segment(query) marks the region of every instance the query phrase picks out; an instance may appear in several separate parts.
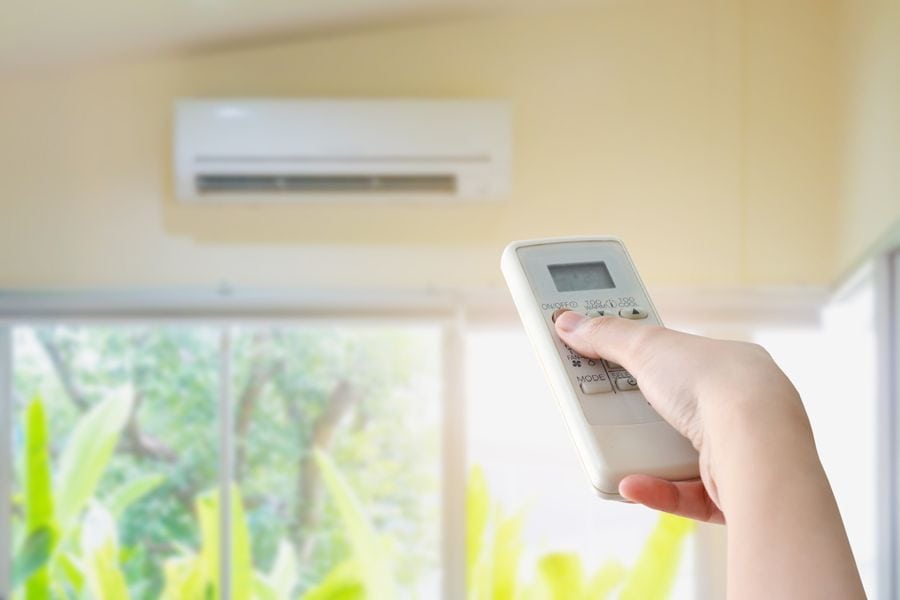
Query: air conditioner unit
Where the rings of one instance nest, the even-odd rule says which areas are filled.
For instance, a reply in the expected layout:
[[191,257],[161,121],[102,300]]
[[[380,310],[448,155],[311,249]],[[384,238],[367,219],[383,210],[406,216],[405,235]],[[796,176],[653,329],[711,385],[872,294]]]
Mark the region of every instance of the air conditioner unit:
[[256,202],[320,200],[409,199],[475,200],[504,198],[510,188],[510,118],[508,104],[497,101],[411,100],[190,100],[177,101],[175,111],[174,160],[177,197],[186,202],[228,201]]

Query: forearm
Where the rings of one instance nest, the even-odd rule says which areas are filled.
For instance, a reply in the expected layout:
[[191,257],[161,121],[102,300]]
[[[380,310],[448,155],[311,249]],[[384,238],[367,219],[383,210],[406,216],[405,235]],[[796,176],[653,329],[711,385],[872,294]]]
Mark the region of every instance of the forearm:
[[730,599],[747,598],[860,598],[864,596],[847,538],[833,494],[817,454],[808,422],[799,402],[788,399],[786,404],[731,405],[728,416],[721,417],[729,422],[716,430],[724,432],[713,453],[719,497],[726,516],[728,529],[728,586]]

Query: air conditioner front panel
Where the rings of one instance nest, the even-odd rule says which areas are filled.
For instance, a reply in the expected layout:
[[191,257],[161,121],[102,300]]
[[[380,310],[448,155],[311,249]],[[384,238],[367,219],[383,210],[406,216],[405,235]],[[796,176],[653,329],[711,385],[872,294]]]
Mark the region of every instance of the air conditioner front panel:
[[228,194],[226,201],[256,201],[282,194],[285,200],[356,194],[362,197],[403,194],[445,198],[503,197],[509,189],[509,114],[505,103],[484,101],[262,101],[226,101],[194,100],[179,102],[176,108],[175,158],[178,196],[185,201],[209,201]]

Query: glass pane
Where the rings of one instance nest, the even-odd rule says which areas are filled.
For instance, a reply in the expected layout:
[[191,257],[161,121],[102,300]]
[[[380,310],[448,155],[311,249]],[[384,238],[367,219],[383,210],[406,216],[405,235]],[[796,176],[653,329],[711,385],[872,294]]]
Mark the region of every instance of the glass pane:
[[[469,495],[469,598],[491,598],[498,581],[518,594],[541,593],[551,589],[563,597],[606,597],[598,591],[604,583],[624,597],[646,597],[646,588],[634,588],[641,576],[630,577],[632,573],[659,574],[658,581],[669,581],[662,586],[666,598],[695,598],[693,526],[661,520],[658,514],[643,507],[602,500],[593,494],[539,365],[524,333],[516,327],[475,330],[466,335],[467,431],[470,468]],[[639,568],[642,558],[655,561],[655,567],[646,562]],[[664,575],[668,566],[673,570],[671,580]]]
[[434,328],[346,326],[332,328],[304,326],[243,327],[233,333],[235,472],[245,520],[235,512],[235,569],[253,567],[255,584],[282,598],[295,598],[314,589],[331,598],[337,584],[365,586],[371,597],[439,597],[440,463],[440,334]]
[[198,565],[202,542],[197,517],[198,498],[217,485],[217,397],[219,354],[218,336],[214,330],[190,327],[92,326],[17,327],[13,333],[15,390],[14,407],[13,555],[23,567],[23,557],[30,557],[32,570],[16,585],[16,598],[32,597],[75,598],[159,598],[166,586],[176,586],[190,567]]

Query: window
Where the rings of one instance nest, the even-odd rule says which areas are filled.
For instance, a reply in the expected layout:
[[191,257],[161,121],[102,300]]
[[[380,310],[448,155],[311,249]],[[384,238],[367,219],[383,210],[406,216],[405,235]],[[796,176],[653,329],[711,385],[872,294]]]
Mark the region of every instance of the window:
[[115,324],[19,323],[7,330],[13,378],[10,429],[12,450],[11,531],[13,597],[37,597],[46,590],[55,598],[156,598],[163,597],[298,598],[301,593],[357,586],[374,580],[400,597],[438,597],[441,584],[442,436],[442,330],[438,325],[338,320],[328,325],[232,321],[220,327],[199,322]]
[[[692,524],[668,537],[671,542],[648,551],[648,542],[661,525],[659,515],[642,507],[600,500],[592,492],[532,349],[520,326],[473,329],[466,336],[465,360],[468,388],[467,432],[470,469],[483,471],[492,510],[502,515],[495,524],[506,550],[504,559],[518,563],[519,571],[510,584],[521,593],[547,584],[575,598],[584,590],[633,585],[658,575],[670,592],[665,597],[684,599],[695,598]],[[652,576],[636,568],[642,557],[658,559]],[[631,587],[634,597],[646,595]],[[662,572],[671,565],[672,578]]]
[[[386,299],[364,309],[328,306],[290,310],[276,304],[222,309],[218,301],[159,302],[155,297],[141,303],[114,297],[84,308],[87,302],[25,302],[26,309],[1,308],[6,321],[0,325],[0,442],[14,452],[0,454],[0,531],[12,531],[0,548],[0,583],[15,581],[16,600],[38,566],[46,567],[40,582],[64,598],[71,589],[107,589],[99,598],[159,598],[166,588],[200,596],[211,589],[224,599],[300,597],[301,592],[354,587],[363,578],[401,598],[463,598],[467,583],[470,600],[490,599],[497,586],[528,591],[544,585],[621,586],[639,567],[661,526],[670,544],[664,553],[670,599],[720,597],[724,589],[724,534],[721,527],[678,527],[641,508],[597,500],[591,493],[528,342],[507,308],[494,313],[479,300],[466,325],[456,301]],[[792,304],[779,297],[748,303],[743,299],[665,298],[661,309],[675,327],[720,337],[755,339],[767,345],[806,397],[825,466],[832,480],[867,587],[873,594],[879,518],[868,508],[876,498],[875,448],[862,442],[848,451],[835,423],[851,430],[853,440],[874,440],[879,436],[869,397],[873,356],[871,292],[836,302],[817,320],[821,296]],[[853,373],[867,375],[826,382],[816,368],[855,346]],[[849,394],[865,405],[849,416],[841,410]],[[36,560],[49,548],[60,549],[49,563]],[[75,479],[65,466],[78,462]]]

